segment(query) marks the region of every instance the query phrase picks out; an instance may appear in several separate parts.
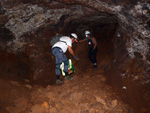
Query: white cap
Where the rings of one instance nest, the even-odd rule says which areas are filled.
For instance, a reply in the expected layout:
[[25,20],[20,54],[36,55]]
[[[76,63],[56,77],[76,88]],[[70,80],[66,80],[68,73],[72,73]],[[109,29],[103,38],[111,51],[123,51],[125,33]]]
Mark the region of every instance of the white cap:
[[76,40],[78,38],[76,34],[75,33],[71,33],[71,37],[72,35]]
[[90,31],[85,31],[85,35],[89,35],[90,33]]

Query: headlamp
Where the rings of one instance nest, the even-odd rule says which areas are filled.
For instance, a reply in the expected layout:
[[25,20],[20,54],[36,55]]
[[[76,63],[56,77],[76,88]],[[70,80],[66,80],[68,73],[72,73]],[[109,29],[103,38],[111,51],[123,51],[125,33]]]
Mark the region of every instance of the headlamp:
[[78,42],[76,38],[72,38],[74,39],[74,42]]
[[88,34],[86,34],[85,37],[88,37]]

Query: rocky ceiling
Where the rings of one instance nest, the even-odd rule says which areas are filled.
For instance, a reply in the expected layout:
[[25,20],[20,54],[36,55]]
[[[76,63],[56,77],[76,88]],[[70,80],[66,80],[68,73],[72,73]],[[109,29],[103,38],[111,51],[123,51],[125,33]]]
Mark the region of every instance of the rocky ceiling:
[[[122,28],[123,29],[127,31],[129,27],[130,28],[137,31],[139,35],[143,35],[145,37],[149,37],[148,31],[144,28],[146,27],[149,28],[149,4],[140,2],[136,3],[138,2],[135,0],[127,0],[126,2],[115,0],[109,0],[105,2],[101,0],[43,0],[45,1],[37,0],[33,1],[25,0],[17,1],[19,0],[1,0],[0,11],[1,16],[1,20],[0,25],[5,28],[10,30],[10,31],[14,36],[13,43],[17,43],[15,42],[22,39],[19,38],[25,34],[30,33],[36,31],[39,27],[51,25],[55,27],[61,27],[63,28],[69,24],[79,24],[78,25],[82,24],[86,25],[86,27],[110,23],[119,23]],[[144,45],[148,42],[142,42]],[[8,42],[7,45],[8,45],[12,42]],[[129,52],[133,50],[134,49],[130,49]],[[144,52],[148,51],[146,49]],[[138,3],[135,5],[133,4]],[[132,32],[131,29],[130,32]],[[130,34],[133,35],[133,33]]]
[[[39,1],[35,1],[31,3],[27,1],[22,1],[22,3],[19,3],[15,1],[8,2],[4,0],[4,1],[1,2],[1,13],[4,14],[3,18],[6,18],[1,22],[6,25],[4,26],[8,29],[16,36],[14,37],[19,37],[25,34],[38,29],[40,26],[45,25],[50,25],[60,27],[64,27],[62,26],[66,25],[71,22],[75,24],[77,23],[80,24],[87,24],[91,25],[100,24],[112,23],[117,22],[116,16],[114,16],[113,11],[114,10],[110,8],[108,11],[107,6],[105,6],[101,5],[101,2],[92,1],[86,2],[88,1],[57,1],[42,1],[44,2]],[[7,18],[8,20],[5,19]]]

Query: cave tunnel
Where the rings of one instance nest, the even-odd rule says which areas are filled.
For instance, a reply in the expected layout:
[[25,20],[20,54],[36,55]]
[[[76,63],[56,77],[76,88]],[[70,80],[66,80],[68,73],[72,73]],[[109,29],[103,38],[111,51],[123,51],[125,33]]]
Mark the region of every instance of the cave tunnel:
[[[99,13],[101,14],[97,16],[93,16],[80,19],[77,21],[71,21],[67,26],[66,24],[65,30],[67,29],[66,35],[67,34],[74,32],[78,34],[78,40],[81,40],[85,38],[85,34],[84,34],[86,30],[89,30],[91,33],[93,38],[94,37],[95,37],[97,41],[98,49],[97,56],[99,67],[104,68],[107,70],[109,66],[107,65],[111,65],[111,64],[113,60],[113,48],[114,50],[113,41],[113,37],[115,36],[117,28],[117,17],[113,16],[109,16],[109,14],[104,16],[103,13]],[[86,43],[78,43],[73,45],[75,46],[74,48],[79,56],[79,59],[81,56],[81,60],[78,66],[80,70],[81,69],[83,68],[83,70],[92,67],[92,65],[88,60],[88,51],[89,49]],[[82,60],[83,58],[83,62]]]
[[[72,0],[74,1],[64,0],[48,1],[46,0],[42,1],[38,0],[36,1],[22,0],[23,4],[19,5],[21,2],[14,3],[15,0],[9,3],[4,0],[1,1],[0,8],[0,34],[0,93],[0,112],[5,113],[20,113],[18,112],[27,113],[55,113],[102,113],[149,113],[150,109],[149,98],[149,64],[145,60],[150,58],[148,54],[144,56],[147,50],[142,45],[144,41],[145,45],[150,40],[145,40],[141,35],[137,34],[140,32],[133,32],[137,28],[130,26],[133,24],[128,24],[127,20],[135,24],[134,16],[131,16],[131,12],[134,12],[133,8],[136,3],[139,5],[136,0],[128,0],[127,2],[114,0],[110,0],[106,2],[113,7],[109,7],[104,3],[99,1],[91,2],[80,1]],[[49,43],[52,37],[56,36],[56,32],[62,35],[68,36],[72,33],[76,33],[78,37],[78,42],[73,44],[73,49],[76,56],[79,57],[79,61],[75,61],[68,51],[65,54],[69,60],[71,58],[75,71],[72,75],[75,79],[72,81],[66,81],[63,76],[60,77],[64,80],[64,84],[61,86],[56,86],[55,63],[55,58],[51,53],[51,47]],[[98,48],[97,57],[98,68],[94,68],[88,57],[89,48],[87,42],[79,42],[80,40],[85,39],[85,31],[87,30],[91,31],[92,37],[96,38]],[[147,10],[147,6],[143,3],[143,10]],[[115,5],[123,4],[123,6],[112,6]],[[143,20],[147,18],[142,15]],[[131,9],[130,14],[126,13]],[[120,12],[120,7],[123,7]],[[137,18],[142,16],[137,15]],[[143,40],[142,41],[138,43],[139,40]]]

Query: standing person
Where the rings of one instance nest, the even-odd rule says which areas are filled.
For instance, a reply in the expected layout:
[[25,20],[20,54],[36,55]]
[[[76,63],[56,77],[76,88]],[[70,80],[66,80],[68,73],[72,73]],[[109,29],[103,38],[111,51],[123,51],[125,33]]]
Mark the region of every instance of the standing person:
[[92,63],[94,68],[98,67],[97,66],[97,61],[96,57],[97,51],[97,42],[95,38],[91,36],[91,35],[90,31],[85,31],[85,36],[86,38],[82,40],[78,41],[81,42],[87,41],[90,48],[88,53],[88,57],[89,59]]
[[66,77],[65,75],[65,79],[72,80],[73,80],[73,77],[70,77],[68,74],[68,66],[69,62],[67,58],[64,53],[68,50],[71,55],[73,56],[76,61],[80,59],[77,56],[76,57],[72,48],[72,44],[75,42],[77,42],[77,35],[75,33],[71,33],[70,37],[66,36],[63,36],[59,39],[61,40],[59,41],[52,46],[52,54],[55,56],[56,62],[55,61],[56,66],[55,70],[57,79],[56,82],[56,84],[61,85],[64,83],[60,78],[61,73],[60,66],[62,63],[63,61],[64,63],[64,70]]

